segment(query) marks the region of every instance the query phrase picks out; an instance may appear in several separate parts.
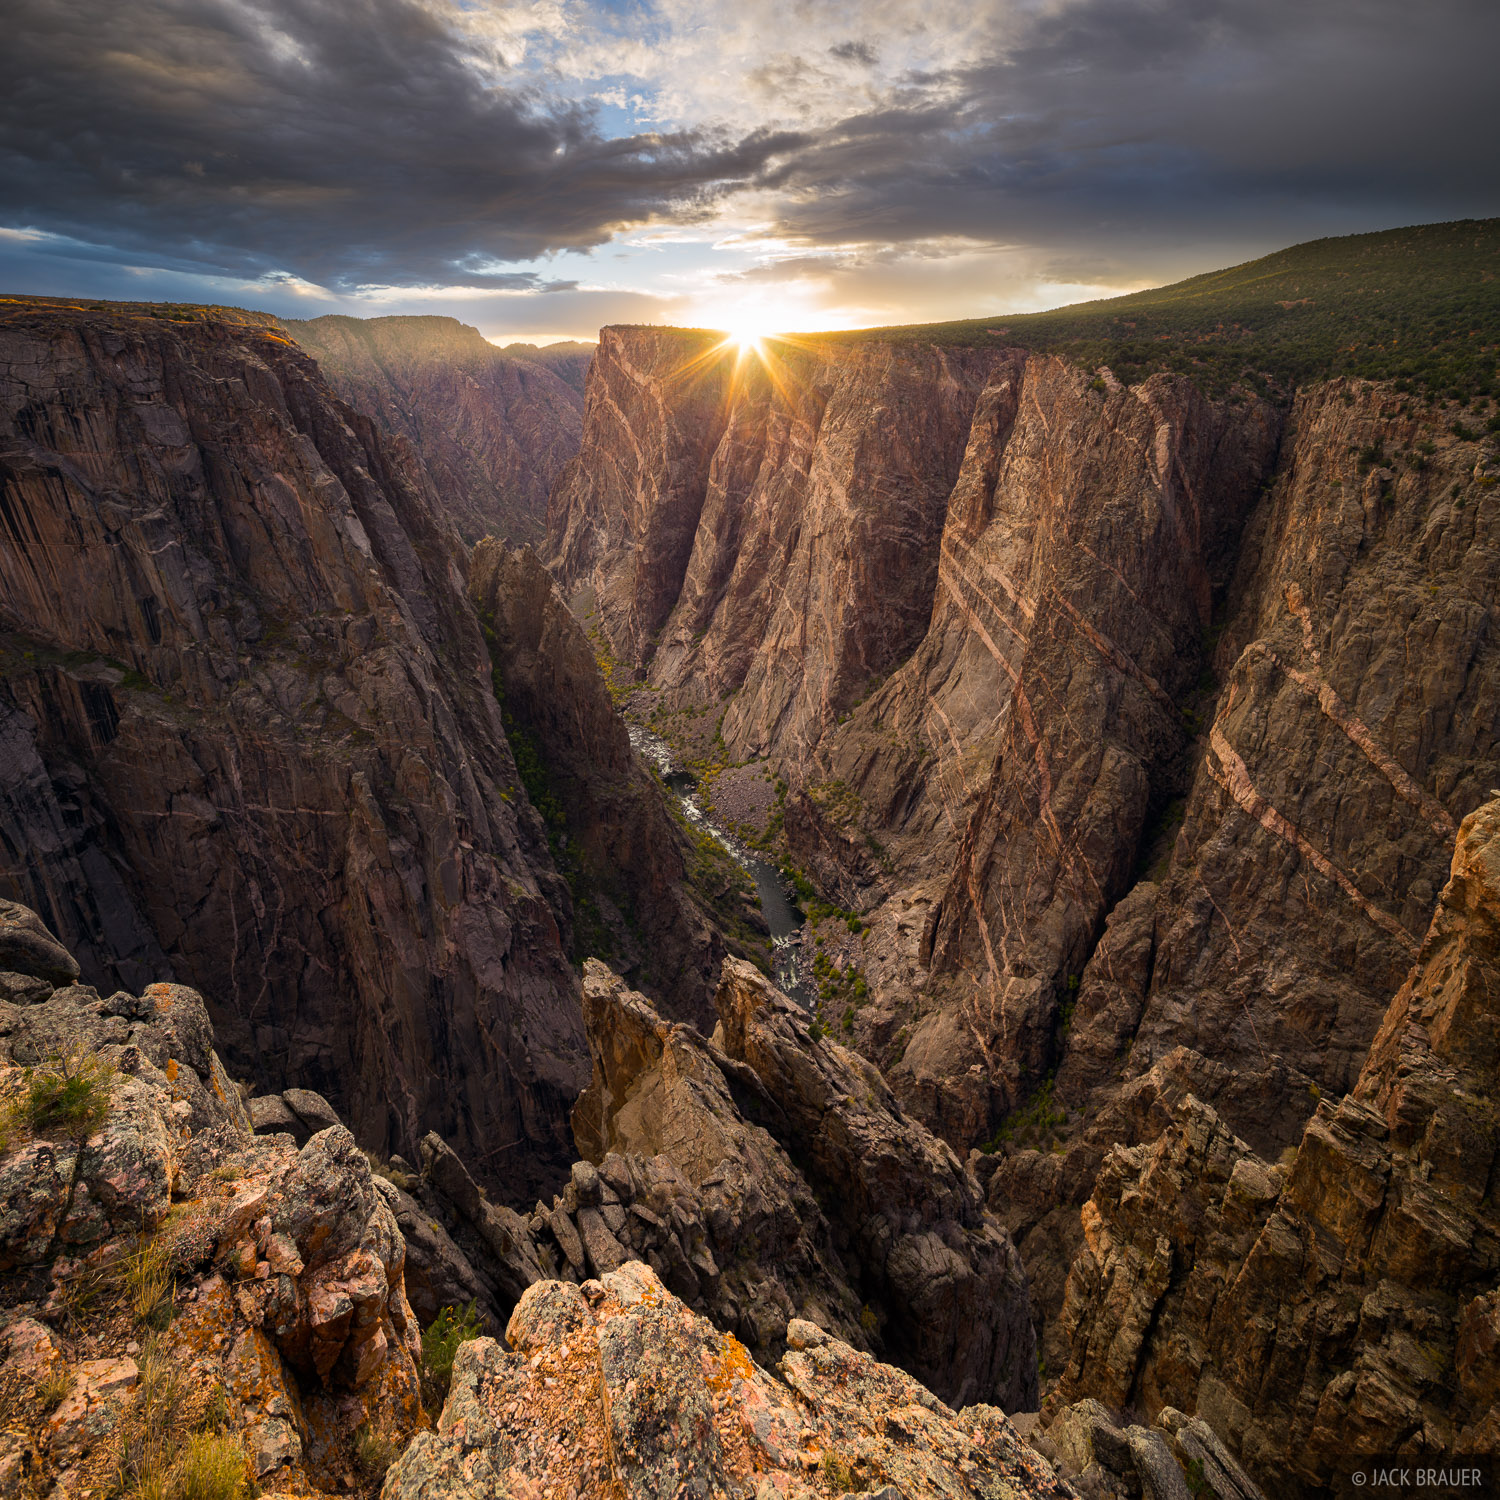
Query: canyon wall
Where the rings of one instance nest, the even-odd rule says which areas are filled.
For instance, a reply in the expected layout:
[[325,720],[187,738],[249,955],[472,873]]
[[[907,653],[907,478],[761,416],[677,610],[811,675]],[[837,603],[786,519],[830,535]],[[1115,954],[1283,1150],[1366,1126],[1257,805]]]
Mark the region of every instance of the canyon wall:
[[1458,831],[1451,875],[1410,974],[1391,1001],[1351,1091],[1341,1099],[1320,1098],[1295,1150],[1278,1164],[1263,1160],[1206,1104],[1187,1096],[1153,1145],[1111,1150],[1082,1216],[1085,1243],[1070,1273],[1061,1323],[1069,1354],[1055,1400],[1083,1392],[1153,1413],[1169,1405],[1205,1417],[1280,1494],[1323,1494],[1359,1455],[1400,1454],[1409,1461],[1494,1452],[1500,1437],[1500,1302],[1495,1291],[1500,1235],[1494,1188],[1498,1127],[1493,1099],[1500,978],[1500,804],[1497,798],[1469,816]]
[[490,1177],[502,1166],[515,1194],[528,1195],[571,1157],[565,1113],[588,1076],[577,981],[567,961],[569,900],[502,730],[485,643],[465,596],[465,555],[413,450],[342,404],[272,320],[15,302],[0,304],[0,616],[1,890],[40,910],[102,989],[173,977],[213,995],[219,1041],[231,1068],[275,1089],[292,1083],[326,1092],[368,1146],[414,1153],[422,1133],[436,1127]]
[[808,349],[772,343],[758,366],[685,334],[607,329],[591,376],[582,454],[555,490],[548,522],[552,565],[568,587],[592,587],[604,636],[669,705],[720,703],[728,758],[762,757],[788,780],[786,844],[825,889],[871,924],[857,950],[873,996],[848,1019],[855,1043],[883,1066],[904,1103],[958,1146],[983,1142],[1046,1084],[1052,1139],[1088,1149],[1074,1189],[1081,1203],[1104,1145],[1162,1128],[1141,1091],[1193,1089],[1260,1151],[1294,1143],[1319,1091],[1346,1092],[1431,915],[1455,830],[1500,769],[1500,562],[1496,443],[1452,422],[1453,411],[1366,381],[1328,381],[1280,404],[1238,394],[1210,401],[1186,377],[1158,374],[1133,387],[1027,351],[819,340]]
[[[717,896],[723,926],[742,924],[749,916],[738,884],[725,881],[727,860],[711,861],[696,838],[672,818],[663,791],[632,750],[625,722],[618,715],[587,638],[546,571],[528,549],[511,549],[491,537],[474,548],[469,590],[488,640],[509,736],[519,755],[531,754],[526,767],[537,804],[548,822],[555,863],[571,887],[576,956],[606,959],[617,972],[650,991],[667,1015],[712,1030],[712,998],[727,947],[707,904]],[[690,874],[698,874],[703,893],[689,889]]]
[[499,350],[475,329],[452,318],[404,316],[364,319],[333,315],[310,320],[284,320],[283,325],[317,362],[337,394],[390,432],[409,438],[431,475],[444,511],[468,543],[492,533],[513,543],[537,544],[542,539],[548,494],[560,470],[578,450],[582,410],[581,371],[588,363],[587,346],[568,346],[550,359],[547,351],[521,346],[521,354]]
[[995,359],[966,350],[778,346],[774,359],[725,351],[714,336],[606,328],[591,371],[583,451],[558,484],[548,513],[552,568],[567,589],[592,588],[603,634],[620,658],[649,667],[650,681],[679,703],[729,702],[721,733],[733,754],[774,755],[799,765],[840,714],[907,655],[926,630],[946,500],[959,469],[974,404]]

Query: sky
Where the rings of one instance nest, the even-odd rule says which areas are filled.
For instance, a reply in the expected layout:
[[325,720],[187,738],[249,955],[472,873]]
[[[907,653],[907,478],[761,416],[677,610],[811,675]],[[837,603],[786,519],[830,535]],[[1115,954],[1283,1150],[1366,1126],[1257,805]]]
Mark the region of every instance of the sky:
[[604,323],[670,323],[758,332],[922,322],[1031,310],[1156,285],[1325,235],[1500,213],[1500,160],[1493,104],[1500,4],[1478,0],[525,0],[0,0],[0,291],[122,299],[226,302],[292,316],[450,313],[499,341],[592,338]]

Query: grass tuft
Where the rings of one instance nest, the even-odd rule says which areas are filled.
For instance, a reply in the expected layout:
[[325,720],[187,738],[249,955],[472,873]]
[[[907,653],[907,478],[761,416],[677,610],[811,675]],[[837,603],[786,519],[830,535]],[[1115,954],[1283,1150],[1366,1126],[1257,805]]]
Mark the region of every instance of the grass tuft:
[[164,1326],[163,1312],[170,1314],[175,1285],[171,1244],[165,1235],[143,1235],[121,1263],[117,1274],[130,1311],[136,1322],[156,1327]]
[[58,1407],[72,1389],[73,1379],[72,1371],[60,1360],[38,1383],[36,1387],[37,1399],[44,1413],[50,1413]]
[[186,1373],[153,1339],[147,1344],[139,1362],[139,1378],[132,1404],[123,1424],[112,1493],[130,1500],[245,1500],[251,1490],[249,1467],[240,1436],[225,1430],[228,1407],[221,1387],[196,1412]]
[[183,1446],[167,1476],[167,1494],[170,1500],[240,1500],[248,1488],[247,1460],[239,1438],[233,1434],[206,1432],[193,1433]]
[[365,1425],[356,1432],[353,1448],[355,1462],[361,1474],[374,1484],[381,1481],[400,1453],[400,1445],[385,1432]]
[[413,1179],[411,1175],[391,1165],[388,1161],[367,1149],[362,1151],[373,1175],[380,1177],[389,1182],[402,1191],[409,1192],[413,1185]]
[[475,1302],[471,1302],[464,1308],[447,1307],[443,1308],[422,1336],[423,1373],[441,1397],[446,1397],[451,1381],[453,1363],[459,1348],[462,1344],[480,1336],[481,1330]]
[[24,1070],[26,1092],[22,1105],[26,1124],[34,1134],[64,1133],[79,1140],[86,1139],[107,1116],[115,1070],[113,1066],[81,1050],[51,1060],[40,1068]]

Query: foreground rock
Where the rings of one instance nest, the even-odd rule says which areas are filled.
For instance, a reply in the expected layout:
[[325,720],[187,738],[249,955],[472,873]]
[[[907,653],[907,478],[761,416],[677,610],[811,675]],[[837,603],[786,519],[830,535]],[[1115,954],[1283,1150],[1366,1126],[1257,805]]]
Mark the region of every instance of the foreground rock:
[[582,1286],[546,1281],[526,1293],[508,1327],[512,1352],[487,1339],[463,1345],[437,1432],[420,1434],[386,1477],[383,1500],[550,1494],[617,1495],[649,1500],[678,1495],[804,1500],[853,1492],[998,1500],[1068,1495],[1045,1460],[1025,1445],[1002,1412],[984,1404],[953,1411],[910,1377],[798,1320],[788,1330],[789,1349],[772,1374],[756,1365],[741,1344],[686,1308],[646,1266],[634,1261]]
[[[354,1439],[362,1427],[399,1444],[421,1423],[418,1326],[404,1294],[405,1243],[349,1131],[336,1124],[313,1135],[299,1151],[290,1135],[257,1136],[217,1056],[205,1007],[197,992],[171,983],[102,998],[88,986],[50,983],[57,963],[46,953],[3,978],[11,999],[0,1000],[0,1092],[8,1107],[8,1137],[0,1150],[0,1465],[9,1486],[22,1474],[34,1493],[69,1497],[112,1484],[127,1466],[155,1462],[158,1480],[192,1432],[224,1434],[255,1480],[280,1489],[343,1488],[358,1477]],[[37,1120],[18,1100],[65,1069],[93,1111],[79,1119]],[[17,926],[13,906],[2,914],[9,930]]]
[[1203,1417],[1276,1494],[1323,1493],[1341,1465],[1359,1454],[1400,1454],[1411,1459],[1500,1453],[1500,1338],[1495,1281],[1500,1265],[1500,1217],[1490,1188],[1500,1133],[1495,1108],[1500,981],[1500,802],[1499,797],[1466,818],[1458,833],[1451,872],[1416,965],[1390,1005],[1352,1093],[1338,1101],[1322,1099],[1287,1165],[1268,1164],[1230,1131],[1214,1110],[1189,1096],[1178,1105],[1174,1124],[1153,1145],[1113,1150],[1082,1213],[1086,1243],[1069,1276],[1061,1326],[1072,1348],[1056,1397],[1095,1396],[1109,1403]]

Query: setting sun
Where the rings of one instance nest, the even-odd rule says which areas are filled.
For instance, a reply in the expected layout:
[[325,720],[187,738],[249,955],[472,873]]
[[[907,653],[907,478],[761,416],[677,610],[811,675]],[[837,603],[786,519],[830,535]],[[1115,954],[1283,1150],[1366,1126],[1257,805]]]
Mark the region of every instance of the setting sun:
[[733,346],[738,354],[761,353],[763,341],[771,335],[771,331],[763,324],[753,324],[746,320],[739,320],[725,329],[725,346]]

